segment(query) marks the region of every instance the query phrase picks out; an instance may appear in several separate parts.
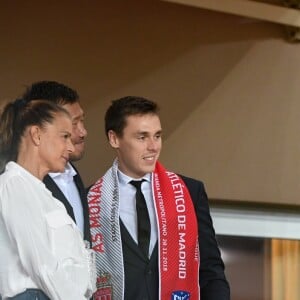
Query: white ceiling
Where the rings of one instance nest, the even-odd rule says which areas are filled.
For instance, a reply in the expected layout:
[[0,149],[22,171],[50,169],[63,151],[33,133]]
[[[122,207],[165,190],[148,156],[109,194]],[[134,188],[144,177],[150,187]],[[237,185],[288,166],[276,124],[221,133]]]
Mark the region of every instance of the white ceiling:
[[[300,1],[296,0],[284,0],[280,1],[272,0],[257,1],[251,0],[161,0],[163,1],[175,3],[185,5],[227,13],[248,17],[281,24],[296,27],[300,27],[300,10],[292,7],[292,3],[294,7],[300,7]],[[287,3],[290,4],[290,7],[287,6]]]

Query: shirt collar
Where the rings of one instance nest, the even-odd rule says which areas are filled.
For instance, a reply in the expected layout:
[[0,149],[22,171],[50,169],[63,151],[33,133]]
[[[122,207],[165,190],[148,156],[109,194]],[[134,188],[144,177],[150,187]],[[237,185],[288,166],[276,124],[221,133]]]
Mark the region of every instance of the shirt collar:
[[124,184],[128,184],[130,181],[135,180],[141,180],[143,179],[147,181],[148,182],[152,181],[151,180],[151,173],[148,173],[143,176],[143,177],[136,179],[138,178],[133,178],[125,174],[118,169],[118,178],[120,183]]
[[49,173],[49,176],[54,179],[55,178],[61,178],[67,180],[65,181],[69,181],[73,179],[73,178],[77,173],[71,164],[68,162],[65,168],[64,172],[60,173],[61,172],[57,172],[53,173],[54,172]]

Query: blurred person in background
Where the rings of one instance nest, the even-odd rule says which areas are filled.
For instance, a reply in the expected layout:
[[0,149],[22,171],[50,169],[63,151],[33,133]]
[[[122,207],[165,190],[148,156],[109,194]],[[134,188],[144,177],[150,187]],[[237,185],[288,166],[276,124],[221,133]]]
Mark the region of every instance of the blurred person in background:
[[38,99],[44,99],[55,103],[61,106],[68,111],[72,119],[72,134],[71,138],[74,146],[74,150],[70,155],[69,160],[64,171],[47,174],[43,180],[47,187],[52,193],[54,197],[60,200],[65,206],[68,213],[75,222],[82,233],[85,240],[90,241],[90,237],[89,216],[86,195],[86,190],[80,175],[73,163],[79,160],[83,157],[85,148],[85,141],[87,133],[84,123],[84,112],[80,104],[78,93],[73,89],[61,83],[54,81],[40,81],[34,83],[28,87],[22,97],[25,101],[30,101]]

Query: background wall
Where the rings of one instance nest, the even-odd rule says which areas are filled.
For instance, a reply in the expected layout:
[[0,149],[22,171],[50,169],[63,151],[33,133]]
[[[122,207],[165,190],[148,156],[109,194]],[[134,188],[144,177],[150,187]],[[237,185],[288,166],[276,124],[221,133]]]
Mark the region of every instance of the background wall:
[[103,114],[112,99],[127,95],[139,95],[151,98],[160,104],[164,136],[164,148],[161,159],[166,166],[175,171],[203,180],[210,198],[294,204],[300,205],[300,141],[299,137],[300,97],[300,57],[298,44],[289,44],[285,39],[284,27],[278,25],[154,0],[98,1],[74,1],[66,0],[58,1],[17,0],[1,2],[0,14],[0,101],[12,99],[22,94],[26,86],[37,80],[56,80],[71,86],[79,92],[86,115],[86,123],[89,133],[86,156],[78,165],[87,184],[91,183],[104,173],[114,157],[106,141],[103,130]]

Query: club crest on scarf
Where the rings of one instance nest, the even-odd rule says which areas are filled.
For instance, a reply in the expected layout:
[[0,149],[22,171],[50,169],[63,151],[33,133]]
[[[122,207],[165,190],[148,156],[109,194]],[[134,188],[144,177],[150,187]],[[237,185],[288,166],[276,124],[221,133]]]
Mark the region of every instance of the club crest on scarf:
[[112,290],[113,292],[111,281],[111,275],[108,273],[102,273],[97,279],[97,290],[93,296],[93,300],[111,300],[113,299]]
[[190,300],[190,293],[189,293],[185,291],[175,291],[172,293],[171,300]]

